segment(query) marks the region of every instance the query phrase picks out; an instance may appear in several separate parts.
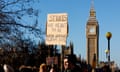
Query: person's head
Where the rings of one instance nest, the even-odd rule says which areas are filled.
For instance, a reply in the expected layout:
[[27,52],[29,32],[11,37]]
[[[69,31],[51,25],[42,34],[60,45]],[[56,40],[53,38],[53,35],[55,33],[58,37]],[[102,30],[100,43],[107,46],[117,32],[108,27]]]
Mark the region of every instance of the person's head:
[[74,55],[66,55],[64,58],[64,69],[72,69],[76,63],[76,56]]
[[46,72],[47,70],[47,68],[46,63],[45,65],[44,63],[40,65],[40,69],[39,72]]
[[10,65],[6,64],[3,65],[4,72],[14,72],[14,70]]

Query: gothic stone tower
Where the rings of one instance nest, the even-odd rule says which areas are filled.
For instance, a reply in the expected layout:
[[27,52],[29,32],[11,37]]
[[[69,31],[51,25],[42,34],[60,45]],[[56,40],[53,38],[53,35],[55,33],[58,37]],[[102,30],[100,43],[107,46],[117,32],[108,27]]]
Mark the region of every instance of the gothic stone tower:
[[98,40],[99,42],[99,28],[98,21],[96,19],[96,13],[94,9],[93,2],[93,0],[91,0],[91,3],[90,14],[89,18],[87,22],[86,29],[86,38],[87,42],[86,40],[87,46],[86,44],[87,50],[87,63],[91,65],[92,66],[96,67],[98,65],[99,55]]

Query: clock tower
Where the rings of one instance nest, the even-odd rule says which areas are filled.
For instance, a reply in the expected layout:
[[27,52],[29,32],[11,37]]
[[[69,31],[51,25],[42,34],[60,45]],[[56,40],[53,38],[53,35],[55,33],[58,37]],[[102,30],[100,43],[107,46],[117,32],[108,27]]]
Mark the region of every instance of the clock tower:
[[99,50],[98,46],[99,40],[99,27],[98,22],[96,18],[96,13],[94,9],[94,4],[93,0],[91,0],[91,5],[89,18],[87,22],[86,29],[86,40],[87,54],[87,63],[91,65],[92,67],[96,67],[98,65],[99,57]]

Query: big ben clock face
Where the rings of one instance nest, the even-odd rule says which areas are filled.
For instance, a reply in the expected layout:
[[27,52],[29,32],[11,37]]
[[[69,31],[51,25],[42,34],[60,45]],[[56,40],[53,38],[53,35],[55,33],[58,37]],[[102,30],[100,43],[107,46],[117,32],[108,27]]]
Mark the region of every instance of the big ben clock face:
[[90,26],[89,29],[89,34],[96,34],[96,30],[95,26]]

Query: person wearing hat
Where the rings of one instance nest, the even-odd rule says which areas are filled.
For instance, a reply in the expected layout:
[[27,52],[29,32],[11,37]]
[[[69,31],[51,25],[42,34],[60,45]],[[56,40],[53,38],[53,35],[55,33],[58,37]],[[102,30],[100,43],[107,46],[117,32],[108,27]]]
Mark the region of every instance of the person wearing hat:
[[65,56],[63,62],[64,60],[64,71],[62,72],[80,72],[81,71],[79,66],[76,65],[76,62],[77,60],[75,55],[67,55]]

